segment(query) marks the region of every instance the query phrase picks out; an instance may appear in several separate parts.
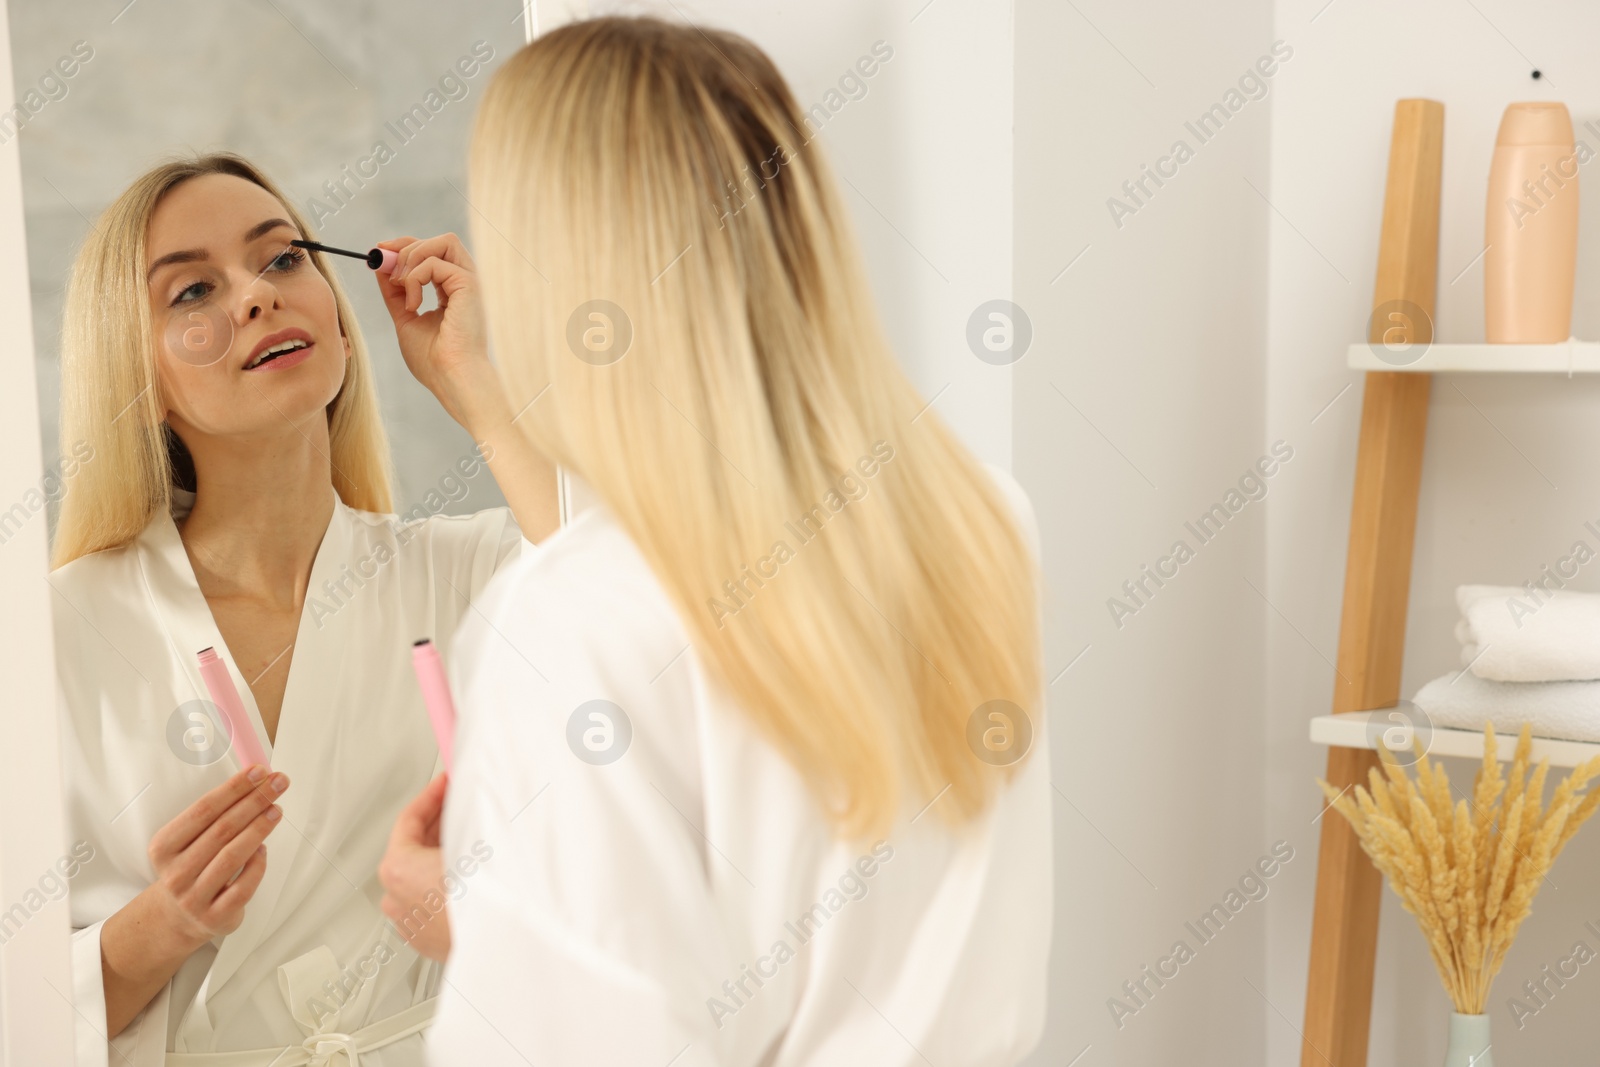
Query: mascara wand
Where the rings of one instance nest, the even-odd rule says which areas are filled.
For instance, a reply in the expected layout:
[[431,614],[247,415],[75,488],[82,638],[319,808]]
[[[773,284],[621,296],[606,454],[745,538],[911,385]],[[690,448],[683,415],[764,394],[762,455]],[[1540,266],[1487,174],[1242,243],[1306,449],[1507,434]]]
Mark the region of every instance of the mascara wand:
[[393,250],[374,248],[365,253],[343,249],[311,241],[296,239],[288,242],[292,245],[311,250],[363,260],[370,269],[386,273],[393,270],[397,260],[397,255]]

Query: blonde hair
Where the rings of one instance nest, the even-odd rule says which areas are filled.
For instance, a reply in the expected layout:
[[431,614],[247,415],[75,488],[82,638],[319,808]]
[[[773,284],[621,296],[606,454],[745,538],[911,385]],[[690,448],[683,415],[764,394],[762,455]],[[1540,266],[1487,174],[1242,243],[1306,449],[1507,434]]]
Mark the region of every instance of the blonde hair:
[[[164,424],[146,274],[148,225],[160,200],[178,184],[201,175],[225,174],[251,182],[274,196],[307,240],[316,236],[275,184],[252,163],[228,152],[165,161],[140,176],[102,213],[77,254],[67,288],[61,339],[60,452],[90,456],[66,477],[51,562],[57,568],[83,555],[122,545],[136,538],[156,514],[169,508],[183,446]],[[341,329],[352,345],[342,388],[328,408],[333,487],[348,507],[382,513],[391,509],[389,450],[379,411],[368,353],[347,296],[319,252],[311,257],[333,291]]]
[[583,477],[622,524],[664,585],[715,680],[794,765],[842,836],[879,832],[891,824],[909,789],[956,824],[985,811],[1000,776],[969,744],[969,722],[988,701],[1012,701],[1039,723],[1042,695],[1035,565],[997,485],[914,391],[887,347],[833,180],[782,77],[761,50],[739,36],[646,18],[607,17],[561,26],[513,55],[493,77],[476,118],[469,165],[474,231],[491,338],[515,410],[552,388],[520,421],[541,451]]

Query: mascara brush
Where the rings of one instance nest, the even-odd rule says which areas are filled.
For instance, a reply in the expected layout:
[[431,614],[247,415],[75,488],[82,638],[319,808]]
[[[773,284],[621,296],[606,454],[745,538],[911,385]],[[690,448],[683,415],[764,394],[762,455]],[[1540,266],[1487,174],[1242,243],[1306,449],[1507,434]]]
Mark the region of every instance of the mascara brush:
[[371,269],[385,273],[392,271],[396,265],[397,255],[393,250],[374,248],[365,253],[343,249],[311,241],[296,239],[288,242],[292,245],[310,250],[339,255],[362,260]]

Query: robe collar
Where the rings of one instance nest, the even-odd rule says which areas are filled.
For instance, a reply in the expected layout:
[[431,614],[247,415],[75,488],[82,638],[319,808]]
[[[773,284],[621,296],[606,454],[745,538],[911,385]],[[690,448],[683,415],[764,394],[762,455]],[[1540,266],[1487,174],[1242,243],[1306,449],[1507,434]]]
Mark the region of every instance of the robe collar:
[[[304,604],[292,652],[275,742],[267,739],[256,700],[229,652],[199,585],[176,524],[193,506],[194,494],[174,488],[171,510],[156,515],[137,539],[142,569],[156,610],[163,623],[172,654],[196,698],[209,699],[196,656],[201,649],[214,647],[227,668],[273,769],[295,778],[321,773],[315,733],[312,680],[325,674],[344,653],[345,637],[338,627],[320,632]],[[244,958],[276,930],[287,916],[279,912],[283,886],[307,845],[297,829],[315,823],[318,792],[308,780],[279,799],[286,825],[271,837],[268,846],[271,861],[238,929],[221,940],[217,955],[192,1008],[198,1008],[236,973]],[[356,514],[336,495],[329,525],[316,551],[305,599],[308,606],[324,582],[335,577],[352,552]],[[229,775],[237,770],[237,756],[228,753]],[[340,621],[353,626],[353,614]]]

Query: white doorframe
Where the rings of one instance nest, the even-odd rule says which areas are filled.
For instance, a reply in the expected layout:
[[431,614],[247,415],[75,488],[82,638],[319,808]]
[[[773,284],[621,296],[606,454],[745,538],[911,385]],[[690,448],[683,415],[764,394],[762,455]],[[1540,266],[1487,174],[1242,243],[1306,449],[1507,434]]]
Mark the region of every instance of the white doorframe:
[[[0,958],[0,1064],[10,1067],[73,1063],[73,1013],[69,956],[69,920],[66,898],[48,899],[58,882],[47,876],[67,850],[57,716],[47,554],[47,521],[41,501],[42,458],[18,135],[0,146],[0,323],[5,323],[5,346],[0,352],[0,538],[0,602],[6,613],[0,632],[0,676],[8,680],[0,710]],[[15,104],[7,0],[0,0],[0,98],[7,113]]]

